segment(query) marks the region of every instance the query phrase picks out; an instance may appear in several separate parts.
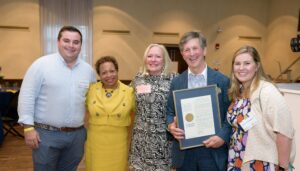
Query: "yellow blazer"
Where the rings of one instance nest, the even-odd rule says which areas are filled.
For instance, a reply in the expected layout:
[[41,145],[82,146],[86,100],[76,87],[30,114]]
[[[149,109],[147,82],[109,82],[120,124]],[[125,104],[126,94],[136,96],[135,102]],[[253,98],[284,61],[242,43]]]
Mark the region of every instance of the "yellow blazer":
[[112,90],[108,89],[107,91],[112,93],[112,97],[107,97],[104,89],[101,82],[94,83],[90,85],[89,90],[87,94],[86,101],[86,106],[89,113],[89,124],[101,125],[122,126],[129,126],[131,123],[131,119],[130,115],[133,111],[135,107],[134,92],[133,88],[126,85],[118,81],[119,85],[118,89]]

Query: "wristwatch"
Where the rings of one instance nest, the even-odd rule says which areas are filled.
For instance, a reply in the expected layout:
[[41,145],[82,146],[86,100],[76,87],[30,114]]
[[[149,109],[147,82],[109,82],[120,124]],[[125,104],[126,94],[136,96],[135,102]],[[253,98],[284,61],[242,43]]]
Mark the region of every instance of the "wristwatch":
[[169,128],[169,124],[168,124],[166,129],[169,133],[170,132]]
[[290,169],[287,169],[281,166],[279,166],[279,171],[288,171]]
[[280,166],[279,167],[279,171],[285,171],[285,168],[284,168]]

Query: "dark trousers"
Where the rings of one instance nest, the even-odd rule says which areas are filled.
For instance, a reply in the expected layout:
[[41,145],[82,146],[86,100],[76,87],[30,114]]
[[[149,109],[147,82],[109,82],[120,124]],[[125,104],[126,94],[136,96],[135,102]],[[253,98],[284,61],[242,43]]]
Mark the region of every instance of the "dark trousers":
[[197,148],[187,149],[185,153],[184,161],[181,167],[180,168],[176,168],[176,171],[219,171],[217,164],[212,154],[212,149],[207,148],[203,147],[199,147]]

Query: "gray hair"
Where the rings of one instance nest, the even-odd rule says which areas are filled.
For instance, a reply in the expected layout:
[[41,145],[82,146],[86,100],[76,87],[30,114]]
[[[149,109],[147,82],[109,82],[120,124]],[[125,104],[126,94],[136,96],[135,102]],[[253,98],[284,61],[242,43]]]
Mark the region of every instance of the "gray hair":
[[181,38],[179,42],[179,47],[181,52],[183,51],[183,47],[188,41],[192,39],[197,38],[199,39],[199,43],[202,49],[204,49],[207,45],[207,41],[206,39],[202,33],[197,31],[192,31],[188,32],[184,33],[184,34]]

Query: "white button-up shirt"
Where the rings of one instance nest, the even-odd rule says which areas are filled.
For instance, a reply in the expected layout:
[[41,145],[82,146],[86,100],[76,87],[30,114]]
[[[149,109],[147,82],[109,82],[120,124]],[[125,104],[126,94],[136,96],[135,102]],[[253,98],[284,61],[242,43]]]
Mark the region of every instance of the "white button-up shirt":
[[188,67],[188,88],[194,88],[207,86],[207,65],[206,65],[202,73],[198,74],[196,74],[192,73],[190,69]]
[[96,77],[92,67],[81,59],[77,59],[76,63],[73,68],[69,68],[64,60],[59,53],[44,56],[36,60],[29,68],[23,80],[20,92],[18,105],[19,123],[34,125],[34,122],[41,123],[57,127],[77,127],[84,124],[85,106],[85,97],[90,83],[96,81]]

